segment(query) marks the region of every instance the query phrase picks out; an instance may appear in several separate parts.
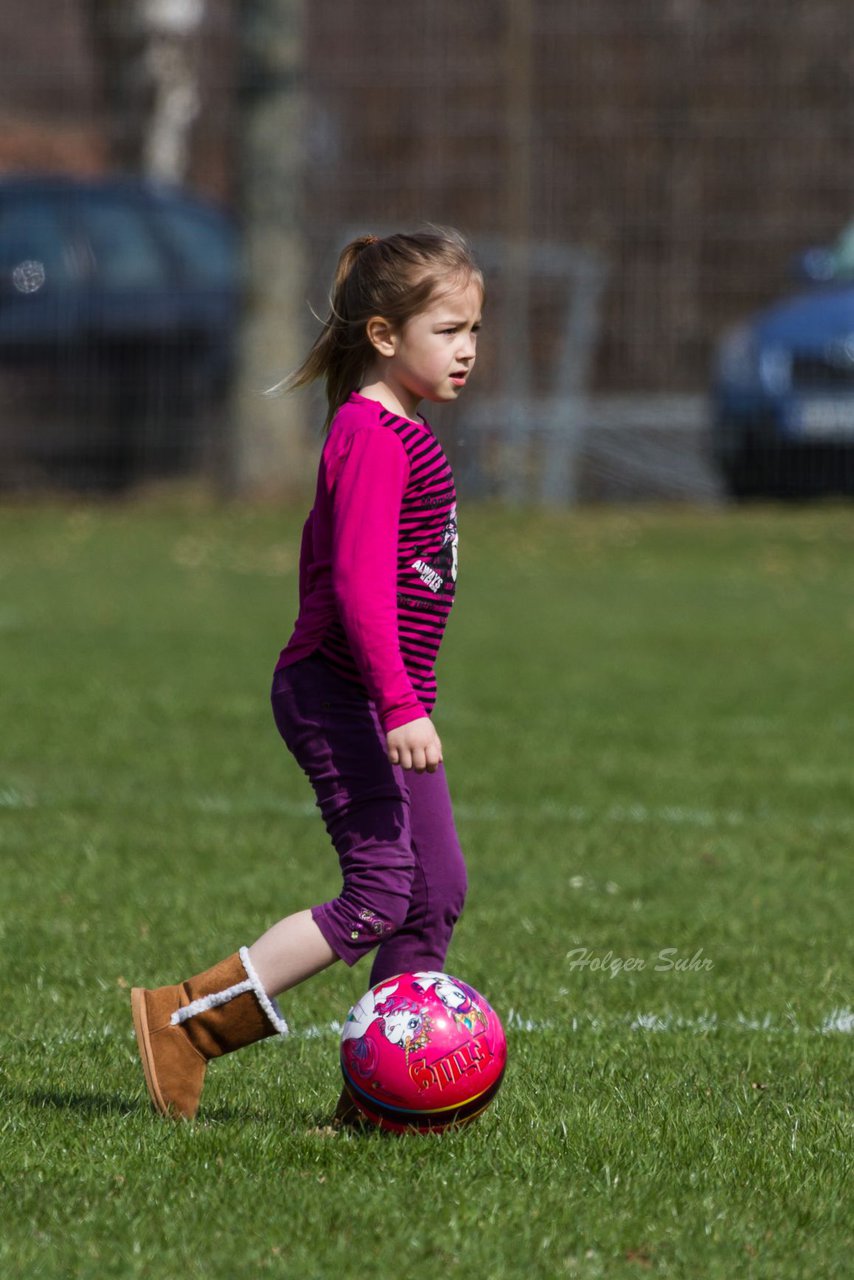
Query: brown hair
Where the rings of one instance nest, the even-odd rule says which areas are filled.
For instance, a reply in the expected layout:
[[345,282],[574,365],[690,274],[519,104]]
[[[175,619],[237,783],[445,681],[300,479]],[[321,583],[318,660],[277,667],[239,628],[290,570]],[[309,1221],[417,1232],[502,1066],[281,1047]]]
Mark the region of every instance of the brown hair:
[[379,315],[399,330],[437,296],[475,279],[483,289],[483,277],[463,236],[454,229],[430,226],[410,234],[395,234],[382,239],[372,235],[361,236],[347,245],[340,254],[329,300],[331,308],[320,333],[302,364],[280,384],[278,390],[289,391],[321,379],[325,381],[328,410],[324,426],[327,430],[336,411],[359,386],[377,354],[366,334],[367,321]]

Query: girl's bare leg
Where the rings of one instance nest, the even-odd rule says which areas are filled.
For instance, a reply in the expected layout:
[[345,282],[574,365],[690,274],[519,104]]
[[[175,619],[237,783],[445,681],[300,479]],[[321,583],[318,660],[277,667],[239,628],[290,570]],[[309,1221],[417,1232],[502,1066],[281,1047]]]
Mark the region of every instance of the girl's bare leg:
[[310,910],[306,909],[282,919],[265,932],[249,949],[249,956],[260,982],[269,996],[274,997],[328,967],[339,958],[332,950],[312,918]]

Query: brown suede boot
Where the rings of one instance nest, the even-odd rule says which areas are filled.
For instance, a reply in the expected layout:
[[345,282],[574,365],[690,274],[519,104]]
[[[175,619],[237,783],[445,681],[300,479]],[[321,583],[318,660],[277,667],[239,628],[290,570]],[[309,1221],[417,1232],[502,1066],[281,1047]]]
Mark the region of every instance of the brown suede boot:
[[246,947],[209,970],[180,984],[149,990],[135,987],[131,993],[134,1025],[149,1095],[157,1112],[171,1118],[193,1118],[197,1111],[208,1061],[277,1033],[285,1036],[289,1030],[277,1004],[266,995],[249,958]]

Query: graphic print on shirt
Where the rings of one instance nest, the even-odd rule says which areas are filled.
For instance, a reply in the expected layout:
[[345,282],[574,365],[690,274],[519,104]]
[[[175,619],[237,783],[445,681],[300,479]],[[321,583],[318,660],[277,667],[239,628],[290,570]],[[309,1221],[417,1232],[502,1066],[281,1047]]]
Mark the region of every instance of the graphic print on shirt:
[[443,534],[442,546],[436,555],[429,560],[419,557],[410,566],[417,571],[423,583],[435,594],[442,589],[446,581],[456,582],[458,557],[458,531],[456,517],[456,504],[453,503]]

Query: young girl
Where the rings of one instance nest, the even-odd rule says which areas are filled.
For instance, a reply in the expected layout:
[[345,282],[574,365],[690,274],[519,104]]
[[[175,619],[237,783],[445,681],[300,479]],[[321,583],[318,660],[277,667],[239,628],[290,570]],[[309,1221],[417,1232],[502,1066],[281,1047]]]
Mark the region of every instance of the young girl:
[[271,701],[278,730],[310,781],[340,863],[344,886],[336,899],[285,917],[254,942],[206,972],[174,986],[132,991],[134,1023],[149,1095],[161,1115],[195,1116],[208,1060],[288,1028],[275,997],[340,959],[350,966],[375,947],[370,986],[403,971],[440,972],[466,892],[466,875],[446,782],[441,742],[430,716],[436,697],[434,664],[454,597],[457,565],[456,497],[451,469],[436,436],[417,410],[421,401],[456,401],[474,367],[484,282],[464,240],[454,231],[432,228],[415,234],[357,238],[340,255],[327,321],[305,361],[284,384],[289,390],[324,378],[329,408],[314,505],[303,530],[300,560],[299,617],[275,670]]

